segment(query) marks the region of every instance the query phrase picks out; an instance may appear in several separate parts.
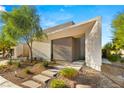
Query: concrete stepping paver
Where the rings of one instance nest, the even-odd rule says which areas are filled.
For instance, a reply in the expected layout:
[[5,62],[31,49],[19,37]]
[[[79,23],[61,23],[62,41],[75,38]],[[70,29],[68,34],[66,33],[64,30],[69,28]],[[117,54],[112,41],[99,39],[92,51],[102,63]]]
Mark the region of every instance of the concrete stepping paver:
[[0,77],[0,85],[5,82],[7,82],[7,80],[1,76]]
[[9,88],[22,88],[19,86],[14,84],[14,83],[8,81],[0,85],[0,87]]
[[82,66],[67,66],[67,67],[77,69],[75,70],[80,70]]
[[78,84],[77,83],[76,88],[90,88],[92,87],[88,85]]
[[47,71],[43,71],[41,74],[51,77],[52,77],[56,76],[57,72],[53,72],[49,70],[45,70]]
[[41,84],[38,83],[32,80],[29,80],[24,82],[23,81],[22,85],[30,88],[36,88],[41,87]]
[[57,69],[49,69],[49,71],[55,72],[59,72],[59,70]]
[[13,83],[6,79],[1,76],[0,77],[0,87],[4,87],[9,88],[9,87],[14,88],[21,88],[21,87]]
[[44,84],[52,78],[41,74],[39,74],[34,76],[33,75],[32,79],[39,82],[44,83]]
[[53,66],[58,69],[62,69],[66,67],[64,66],[59,65],[57,66]]

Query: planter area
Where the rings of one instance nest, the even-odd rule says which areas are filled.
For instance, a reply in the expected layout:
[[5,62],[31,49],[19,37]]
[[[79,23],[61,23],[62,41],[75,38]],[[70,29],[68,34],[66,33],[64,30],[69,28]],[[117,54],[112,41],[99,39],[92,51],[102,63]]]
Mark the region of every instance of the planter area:
[[[12,83],[15,84],[20,87],[27,88],[101,88],[124,87],[122,86],[121,86],[109,78],[102,72],[97,71],[90,68],[84,65],[79,65],[71,63],[67,65],[57,63],[49,62],[31,62],[33,63],[27,62],[19,62],[21,63],[15,62],[11,62],[7,64],[9,65],[1,65],[0,68],[0,76],[1,76]],[[103,70],[103,68],[101,69]]]

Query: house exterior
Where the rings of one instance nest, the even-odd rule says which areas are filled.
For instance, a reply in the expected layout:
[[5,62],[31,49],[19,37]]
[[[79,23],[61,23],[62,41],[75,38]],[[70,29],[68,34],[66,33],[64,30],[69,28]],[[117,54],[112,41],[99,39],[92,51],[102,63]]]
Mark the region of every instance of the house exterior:
[[[97,17],[88,21],[76,24],[74,22],[70,22],[53,27],[44,30],[48,37],[48,39],[43,41],[43,42],[34,41],[32,46],[33,48],[33,57],[36,58],[41,58],[47,60],[64,60],[70,62],[72,62],[78,60],[85,60],[87,66],[100,71],[101,69],[102,60],[101,55],[101,17]],[[19,53],[17,52],[22,51],[24,51],[24,45],[19,45],[16,47],[15,48],[15,58],[17,58]],[[30,56],[30,52],[28,55],[20,52],[22,54],[20,55]],[[25,46],[25,51],[27,50],[28,52],[28,47]],[[19,46],[22,47],[23,48],[19,48]]]

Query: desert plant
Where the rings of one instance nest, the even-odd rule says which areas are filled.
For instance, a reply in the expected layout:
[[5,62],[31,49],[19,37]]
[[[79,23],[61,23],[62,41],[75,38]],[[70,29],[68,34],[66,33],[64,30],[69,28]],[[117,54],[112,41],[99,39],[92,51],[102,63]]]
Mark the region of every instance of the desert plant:
[[10,59],[8,63],[10,65],[15,65],[16,67],[20,67],[21,66],[20,62],[14,61]]
[[12,65],[12,61],[11,58],[8,62],[9,65]]
[[43,64],[44,67],[48,67],[49,63],[48,61],[44,61]]
[[74,78],[78,75],[78,71],[73,68],[65,68],[59,71],[59,75],[70,79]]
[[62,80],[57,79],[53,79],[52,81],[51,79],[50,86],[52,88],[66,88],[67,87],[64,81]]
[[13,62],[13,63],[16,67],[20,67],[21,66],[20,62]]
[[27,67],[23,69],[23,72],[26,74],[31,74],[30,69]]
[[124,63],[124,58],[121,58],[120,62],[123,63]]
[[109,55],[108,58],[109,61],[114,62],[119,61],[120,60],[120,56],[115,54],[111,55]]
[[0,65],[0,69],[4,69],[8,67],[5,65]]

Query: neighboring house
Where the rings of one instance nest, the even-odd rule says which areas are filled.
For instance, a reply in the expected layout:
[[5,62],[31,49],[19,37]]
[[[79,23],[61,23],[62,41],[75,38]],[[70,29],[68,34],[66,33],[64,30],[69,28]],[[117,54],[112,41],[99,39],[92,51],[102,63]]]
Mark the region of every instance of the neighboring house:
[[[102,61],[101,56],[101,17],[97,17],[88,21],[76,24],[74,22],[70,22],[60,25],[46,29],[43,31],[47,34],[48,38],[49,39],[42,41],[44,42],[39,42],[37,41],[33,42],[33,57],[46,59],[47,60],[64,60],[70,62],[72,62],[78,60],[84,60],[85,58],[86,65],[100,71],[101,69],[101,65]],[[15,49],[15,57],[18,57],[17,53],[18,54],[22,56],[31,56],[24,53],[24,52],[29,50],[27,49],[29,48],[25,49],[24,48],[25,45],[18,45]],[[23,48],[19,48],[19,46],[21,47]],[[20,53],[17,52],[21,51],[20,52]]]

